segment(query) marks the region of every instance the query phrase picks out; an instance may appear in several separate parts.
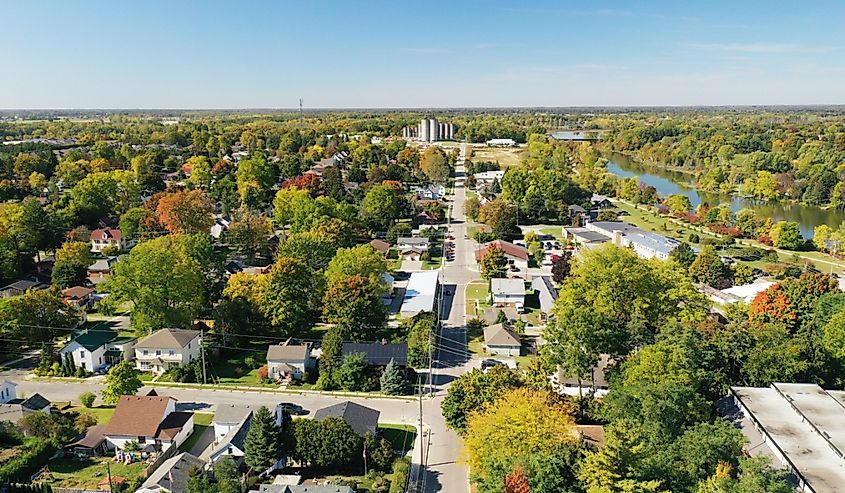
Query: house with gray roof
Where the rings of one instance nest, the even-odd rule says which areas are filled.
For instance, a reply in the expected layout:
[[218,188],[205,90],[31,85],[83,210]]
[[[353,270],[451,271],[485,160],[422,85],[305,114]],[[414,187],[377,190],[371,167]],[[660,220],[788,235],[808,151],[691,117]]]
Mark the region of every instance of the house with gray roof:
[[380,411],[360,405],[350,401],[347,401],[317,410],[314,415],[314,419],[318,421],[331,417],[339,418],[349,424],[355,433],[363,437],[368,431],[374,435],[377,433]]
[[7,401],[6,403],[0,404],[0,422],[5,421],[16,423],[25,416],[33,413],[40,412],[50,415],[51,409],[51,402],[38,393],[34,393],[33,395],[25,399],[19,398],[15,398]]
[[222,458],[227,456],[230,457],[236,466],[240,466],[243,461],[245,453],[245,440],[251,425],[253,414],[250,410],[244,419],[217,442],[209,456],[209,464],[214,464]]
[[135,493],[181,493],[185,490],[189,480],[191,471],[196,469],[202,470],[205,465],[205,461],[186,452],[174,456],[166,460],[152,473],[148,477]]
[[166,328],[158,330],[150,335],[141,339],[134,344],[136,367],[143,371],[151,371],[160,375],[172,367],[188,365],[200,357],[201,345],[201,332],[196,330]]
[[392,360],[398,365],[402,367],[407,366],[408,351],[408,347],[406,343],[389,344],[387,343],[343,343],[342,348],[342,356],[346,357],[353,354],[363,354],[366,364],[372,366],[385,366]]
[[328,485],[295,485],[273,484],[259,484],[258,493],[354,493],[354,491],[350,486]]
[[303,378],[305,372],[312,368],[311,347],[310,343],[300,344],[296,344],[288,340],[285,344],[277,345],[269,345],[266,357],[267,362],[268,376],[272,380],[283,380],[291,378],[299,380]]
[[519,356],[521,349],[521,337],[514,331],[504,324],[500,323],[485,327],[484,332],[484,343],[485,349],[488,353],[493,354],[507,356]]

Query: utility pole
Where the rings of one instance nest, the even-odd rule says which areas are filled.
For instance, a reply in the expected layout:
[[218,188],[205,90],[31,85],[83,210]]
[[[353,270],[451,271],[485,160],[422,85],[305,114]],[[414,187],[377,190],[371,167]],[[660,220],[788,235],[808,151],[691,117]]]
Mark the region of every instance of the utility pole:
[[299,105],[300,123],[302,124],[304,120],[303,109],[303,98],[300,98],[299,101]]
[[110,461],[106,461],[107,469],[107,474],[109,486],[109,493],[113,493],[112,483],[112,479],[110,471]]
[[204,338],[204,331],[201,327],[200,333],[201,332],[200,342],[201,356],[203,382],[204,386],[207,383],[206,378],[206,363],[205,359]]

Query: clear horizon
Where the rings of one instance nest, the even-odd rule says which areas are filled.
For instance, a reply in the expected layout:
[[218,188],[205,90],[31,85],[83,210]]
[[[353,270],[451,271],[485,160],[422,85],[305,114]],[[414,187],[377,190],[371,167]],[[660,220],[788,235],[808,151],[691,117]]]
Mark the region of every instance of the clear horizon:
[[136,110],[295,110],[301,97],[306,109],[390,109],[761,106],[824,106],[844,104],[845,47],[839,34],[839,20],[845,16],[845,4],[829,1],[812,2],[812,6],[790,2],[709,2],[705,4],[656,1],[640,6],[617,0],[582,7],[541,0],[515,7],[509,2],[467,2],[456,5],[440,1],[398,6],[385,1],[354,4],[344,2],[286,3],[251,1],[234,4],[220,1],[171,3],[160,0],[134,4],[97,1],[64,2],[44,0],[4,6],[6,38],[23,40],[5,54],[6,77],[0,80],[0,109],[17,110],[131,109]]

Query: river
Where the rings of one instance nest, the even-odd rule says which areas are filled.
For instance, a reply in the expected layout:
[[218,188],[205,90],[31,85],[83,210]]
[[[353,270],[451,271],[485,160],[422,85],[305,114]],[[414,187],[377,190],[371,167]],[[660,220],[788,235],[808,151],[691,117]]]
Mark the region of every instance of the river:
[[693,175],[652,167],[644,167],[623,154],[613,154],[606,167],[610,173],[622,177],[638,176],[641,182],[656,188],[658,194],[663,197],[675,194],[687,195],[694,209],[702,203],[714,205],[729,203],[733,212],[746,208],[754,209],[761,218],[771,217],[775,221],[782,220],[796,222],[804,238],[812,238],[814,228],[819,225],[826,224],[835,230],[845,219],[845,211],[838,209],[824,209],[817,207],[793,203],[767,202],[716,193],[700,192],[688,183],[694,179]]

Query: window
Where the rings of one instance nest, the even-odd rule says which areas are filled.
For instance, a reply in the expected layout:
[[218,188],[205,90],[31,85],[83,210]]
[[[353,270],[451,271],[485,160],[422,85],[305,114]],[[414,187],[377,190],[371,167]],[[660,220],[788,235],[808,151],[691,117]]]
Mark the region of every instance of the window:
[[144,349],[146,350],[143,350],[143,355],[146,356],[148,355],[148,350]]
[[157,356],[161,356],[162,353],[161,350],[156,350],[155,355]]
[[173,350],[169,350],[169,356],[173,356],[175,355],[175,351]]
[[84,350],[80,350],[80,357],[83,358],[85,357],[85,352]]

